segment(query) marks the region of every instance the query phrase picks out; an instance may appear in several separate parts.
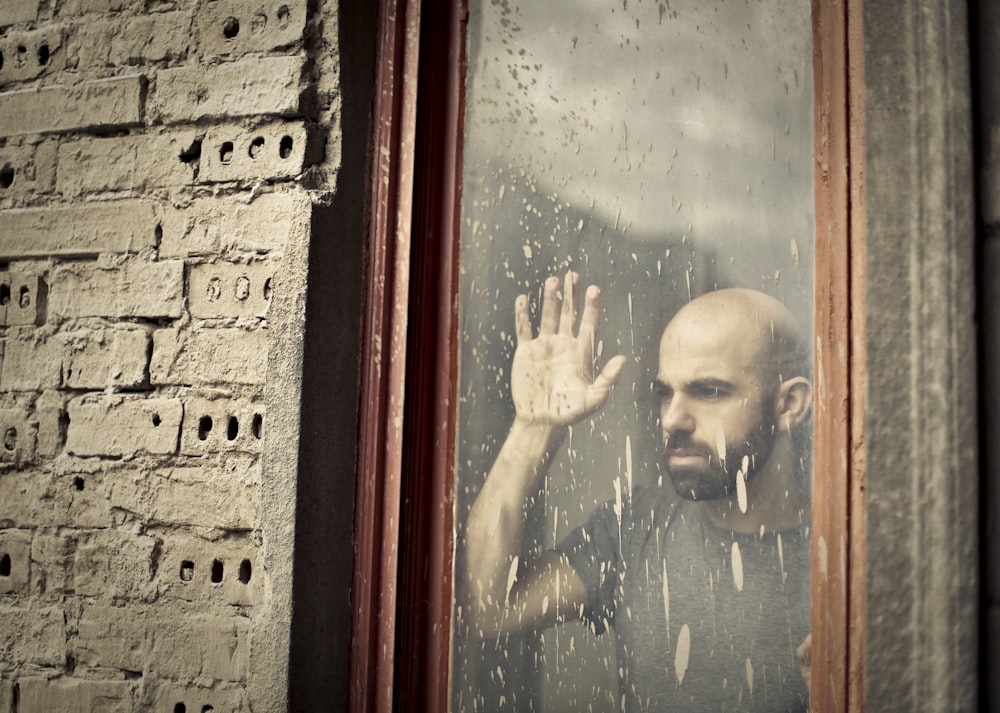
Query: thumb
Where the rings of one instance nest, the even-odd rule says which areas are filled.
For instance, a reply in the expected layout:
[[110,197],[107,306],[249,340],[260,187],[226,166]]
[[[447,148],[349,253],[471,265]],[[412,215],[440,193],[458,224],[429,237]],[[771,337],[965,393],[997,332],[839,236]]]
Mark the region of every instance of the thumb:
[[588,390],[588,400],[596,407],[602,406],[609,396],[611,388],[617,383],[622,370],[627,362],[627,358],[622,355],[617,355],[607,362]]

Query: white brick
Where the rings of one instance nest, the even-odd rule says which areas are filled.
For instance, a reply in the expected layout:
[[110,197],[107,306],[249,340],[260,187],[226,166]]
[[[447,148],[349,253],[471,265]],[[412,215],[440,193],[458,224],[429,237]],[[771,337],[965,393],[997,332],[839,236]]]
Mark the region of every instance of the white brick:
[[[64,619],[62,610],[57,608],[30,609],[16,607],[0,606],[0,652],[4,653],[5,660],[10,660],[15,651],[18,660],[33,664],[56,666],[64,666],[66,652]],[[23,696],[24,692],[22,687],[22,706],[19,713],[33,709],[23,707]],[[51,713],[54,708],[46,712]]]
[[226,681],[244,681],[247,675],[249,652],[249,620],[242,617],[227,618],[190,615],[171,618],[161,615],[152,633],[153,643],[151,658],[151,668],[156,673],[170,677],[205,678]]
[[16,713],[14,705],[13,682],[0,676],[0,712],[5,713]]
[[36,451],[37,422],[30,420],[26,410],[19,408],[0,409],[0,462],[6,462],[20,465],[34,460]]
[[34,413],[38,423],[37,454],[41,456],[55,456],[60,452],[65,439],[65,405],[67,398],[58,391],[46,390],[37,399],[34,406]]
[[37,18],[41,0],[4,0],[2,10],[0,10],[0,27],[21,23],[35,21]]
[[85,137],[77,141],[65,142],[60,145],[58,156],[57,190],[65,196],[122,191],[143,191],[159,187],[176,187],[193,183],[195,163],[182,161],[181,155],[187,152],[199,136],[194,130],[173,132],[160,132],[112,138]]
[[263,569],[260,565],[260,553],[249,537],[231,538],[210,542],[190,536],[179,535],[165,539],[161,563],[156,580],[158,590],[166,597],[208,605],[252,605],[259,602],[263,591],[262,581]]
[[160,469],[152,473],[138,472],[117,475],[109,485],[111,505],[115,508],[132,513],[145,524],[169,524],[229,530],[249,530],[257,527],[260,504],[260,465],[239,460],[217,467]]
[[241,54],[249,52],[260,52],[291,45],[302,38],[306,22],[306,2],[302,0],[291,0],[279,3],[247,2],[243,0],[219,0],[202,5],[196,19],[201,49],[204,54]]
[[[280,56],[267,58],[252,57],[213,66],[197,64],[160,70],[157,76],[156,94],[153,101],[159,118],[165,122],[195,121],[215,116],[295,115],[300,113],[301,76],[305,58],[301,56]],[[0,124],[3,115],[0,108]]]
[[0,365],[0,391],[33,391],[58,388],[61,384],[62,354],[62,344],[58,341],[48,339],[29,328],[15,328],[8,331],[3,344],[3,359]]
[[80,664],[92,667],[101,667],[133,671],[143,671],[149,647],[146,612],[132,607],[111,606],[87,603],[83,606],[76,639],[72,643],[74,656]]
[[124,601],[139,601],[152,599],[152,559],[157,546],[156,540],[151,537],[118,530],[106,530],[79,536],[73,572],[73,590],[79,595]]
[[183,57],[189,52],[191,17],[187,12],[162,12],[135,16],[127,18],[122,31],[104,35],[105,44],[110,38],[110,49],[109,60],[112,65],[121,65],[163,61]]
[[59,69],[58,63],[61,57],[62,29],[57,27],[49,27],[39,30],[11,33],[0,38],[0,52],[5,61],[0,69],[0,85],[32,79]]
[[162,257],[175,257],[216,254],[232,249],[265,253],[282,250],[290,241],[292,236],[309,230],[311,218],[311,205],[307,195],[297,192],[263,194],[248,203],[245,198],[215,199],[201,199],[194,201],[190,207],[165,214],[163,218],[163,236],[159,251]]
[[0,530],[0,574],[0,594],[17,593],[22,594],[27,592],[31,581],[31,534],[30,530],[14,529]]
[[4,326],[39,325],[45,323],[48,291],[46,282],[38,275],[16,271],[0,273],[0,319]]
[[113,317],[178,318],[183,308],[183,262],[170,260],[157,262],[131,261],[115,268],[104,268],[86,264],[70,264],[59,267],[53,276],[48,305],[51,314],[66,318],[95,317]]
[[0,211],[0,259],[65,256],[95,256],[102,253],[128,253],[155,247],[160,222],[151,203],[144,201],[96,202],[95,203],[58,208],[49,207]]
[[90,397],[83,397],[70,402],[68,406],[69,422],[66,447],[68,453],[83,456],[107,456],[112,457],[129,456],[141,452],[160,454],[176,453],[182,413],[180,400],[167,398],[133,399],[104,398],[97,400]]
[[[75,554],[75,539],[70,535],[52,535],[36,533],[32,541],[32,586],[35,591],[43,592],[49,596],[72,593],[72,570]],[[65,518],[62,524],[65,525]]]
[[263,436],[265,409],[263,404],[225,398],[210,399],[206,398],[190,397],[184,399],[184,418],[181,434],[181,453],[185,455],[202,455],[216,452],[233,451],[259,453]]
[[60,334],[59,338],[63,344],[63,375],[66,388],[77,389],[133,388],[147,384],[148,351],[150,342],[149,335],[144,329],[79,330]]
[[271,300],[277,266],[276,260],[243,264],[222,262],[194,265],[189,271],[188,308],[193,317],[229,317],[250,318],[266,316]]
[[216,383],[239,384],[263,384],[266,378],[269,336],[265,329],[247,330],[235,328],[204,328],[185,332],[167,329],[154,331],[154,345],[150,368],[150,379],[152,384],[195,384]]
[[9,136],[40,133],[63,132],[83,129],[124,127],[142,123],[145,88],[145,78],[139,74],[93,81],[77,86],[53,86],[0,93],[0,135]]
[[242,687],[226,688],[215,686],[211,688],[193,685],[185,686],[167,681],[156,681],[156,689],[151,700],[142,701],[147,707],[142,710],[171,712],[182,710],[192,713],[199,713],[210,710],[214,713],[243,713],[247,711],[244,691]]
[[34,471],[28,472],[6,472],[0,479],[0,520],[18,527],[62,527],[70,520],[75,527],[88,528],[109,527],[112,523],[112,506],[105,493],[102,476],[83,473],[77,474],[56,475]]
[[55,168],[54,152],[56,145],[56,141],[48,141],[40,144],[26,144],[10,143],[5,146],[0,146],[0,207],[12,206],[17,201],[33,196],[49,192],[54,188]]
[[203,145],[199,182],[208,182],[289,179],[298,176],[308,163],[312,163],[323,157],[310,143],[305,124],[301,122],[277,122],[251,129],[245,129],[233,126],[219,126],[208,129]]
[[129,713],[133,710],[132,701],[135,687],[132,683],[121,681],[95,681],[63,677],[54,679],[36,678],[24,678],[19,681],[20,697],[18,713]]

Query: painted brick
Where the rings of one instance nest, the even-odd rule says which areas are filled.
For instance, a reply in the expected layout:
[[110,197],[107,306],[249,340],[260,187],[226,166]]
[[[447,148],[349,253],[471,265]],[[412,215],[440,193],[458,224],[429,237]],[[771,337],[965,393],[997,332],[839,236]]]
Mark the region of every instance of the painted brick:
[[235,328],[203,328],[187,332],[165,329],[154,332],[153,354],[150,365],[150,379],[152,384],[203,384],[208,383],[261,384],[265,382],[268,352],[268,333],[265,329],[247,330]]
[[31,532],[27,530],[15,529],[0,530],[0,595],[12,593],[24,594],[28,590],[31,580]]
[[58,156],[57,190],[65,196],[122,191],[142,191],[165,186],[175,187],[193,183],[195,162],[184,162],[181,158],[197,139],[198,133],[191,131],[161,132],[113,138],[101,138],[85,137],[78,141],[65,142],[60,145]]
[[19,682],[20,695],[18,713],[130,713],[133,709],[132,701],[135,688],[133,683],[122,681],[98,681],[78,679],[70,677],[62,677],[53,679],[39,678],[22,678]]
[[0,409],[0,462],[13,463],[19,465],[33,461],[36,453],[37,423],[29,419],[29,414],[25,409],[19,408]]
[[181,453],[185,455],[202,455],[215,452],[234,451],[259,453],[262,441],[265,412],[264,404],[224,398],[204,398],[190,397],[184,399],[184,419],[181,432]]
[[266,316],[271,300],[277,264],[274,260],[244,264],[222,262],[194,265],[189,269],[188,308],[193,317],[235,317],[250,318]]
[[0,206],[11,207],[20,200],[51,191],[54,187],[54,161],[56,142],[49,141],[39,144],[19,144],[11,143],[5,146],[0,146]]
[[0,38],[0,51],[4,60],[0,70],[0,85],[33,79],[59,69],[59,64],[62,57],[62,29],[55,27],[48,27],[40,30],[12,33]]
[[291,179],[299,175],[307,165],[322,159],[322,152],[316,150],[314,140],[311,145],[306,125],[301,122],[277,122],[251,129],[247,129],[231,126],[220,126],[209,129],[204,140],[199,181],[206,182]]
[[[58,608],[29,609],[16,607],[0,606],[0,651],[3,655],[3,660],[10,661],[17,659],[32,664],[56,666],[64,665],[66,652],[64,619],[62,610]],[[23,706],[23,687],[22,690],[22,706],[18,713],[23,713],[29,709]]]
[[[220,116],[286,115],[293,116],[301,113],[301,77],[304,61],[303,56],[282,56],[264,58],[252,57],[213,66],[195,65],[160,70],[157,76],[157,86],[154,101],[156,117],[165,122],[193,121]],[[0,109],[0,123],[3,115]]]
[[53,86],[0,93],[0,135],[9,136],[40,133],[63,132],[85,129],[107,129],[128,127],[142,122],[146,79],[138,74],[83,83],[80,87]]
[[157,681],[155,692],[151,692],[151,699],[140,702],[146,706],[143,710],[171,712],[181,710],[192,713],[199,713],[203,711],[211,711],[215,713],[243,713],[248,710],[246,706],[246,697],[242,687],[230,688],[195,686],[183,686],[167,681]]
[[37,399],[34,406],[34,413],[38,423],[38,431],[36,449],[37,454],[41,456],[54,456],[61,452],[65,439],[66,414],[65,405],[68,397],[57,391],[46,390]]
[[62,343],[48,339],[29,328],[15,328],[8,331],[4,339],[3,358],[0,368],[0,391],[33,391],[58,388],[61,384],[62,356]]
[[250,52],[260,52],[291,45],[302,38],[306,23],[306,4],[303,0],[283,2],[247,2],[243,0],[216,0],[200,7],[196,22],[202,54],[240,54]]
[[32,586],[35,591],[43,592],[49,595],[69,594],[73,592],[72,572],[77,542],[73,536],[40,534],[36,534],[32,542]]
[[242,617],[213,617],[188,614],[174,617],[160,616],[152,633],[153,644],[150,659],[151,668],[158,674],[176,677],[205,678],[226,681],[241,681],[246,679],[248,667],[249,643],[249,620]]
[[176,536],[164,540],[161,564],[157,577],[158,589],[167,597],[203,604],[252,605],[259,602],[263,592],[260,552],[249,536],[231,537],[212,542],[188,536]]
[[63,378],[66,387],[76,389],[133,388],[147,384],[147,365],[150,340],[148,332],[143,329],[80,330],[62,333],[59,337],[63,345]]
[[246,198],[196,200],[189,208],[165,214],[163,220],[163,234],[160,250],[161,257],[175,257],[218,254],[230,250],[250,251],[263,253],[282,250],[290,242],[290,236],[309,229],[311,209],[308,197],[303,192],[269,193],[258,196],[248,203]]
[[83,606],[78,626],[78,635],[72,642],[73,654],[79,663],[91,667],[102,667],[132,671],[141,671],[144,667],[144,660],[148,653],[148,638],[146,623],[146,612],[132,607],[112,606],[88,603]]
[[59,267],[53,276],[48,305],[52,314],[64,318],[96,317],[175,318],[180,316],[183,306],[183,263],[177,260],[149,262],[135,260],[114,268],[105,268],[89,264],[70,264]]
[[238,460],[215,467],[161,469],[151,473],[138,471],[118,476],[109,484],[111,505],[115,508],[132,513],[146,524],[169,524],[229,530],[249,530],[257,527],[261,495],[260,490],[260,464]]
[[191,32],[191,17],[189,13],[175,11],[140,15],[128,18],[122,31],[104,34],[106,44],[110,37],[110,64],[121,65],[177,59],[187,55]]
[[17,271],[0,272],[0,321],[5,326],[30,325],[42,325],[46,317],[48,288],[43,278],[38,275]]
[[0,211],[0,259],[38,258],[76,256],[95,256],[102,253],[128,253],[155,247],[160,222],[150,201],[121,201],[96,203],[59,208],[37,208]]
[[[76,527],[87,528],[109,527],[112,523],[112,506],[104,490],[102,475],[88,473],[56,475],[38,472],[9,472],[0,477],[0,520],[18,527],[60,527],[71,521]],[[39,561],[49,561],[44,557]]]
[[0,11],[0,27],[21,23],[35,21],[37,18],[41,0],[4,0],[2,8]]
[[82,397],[68,404],[69,425],[67,433],[66,452],[81,456],[129,456],[140,452],[167,454],[176,453],[182,413],[180,400],[165,398],[135,399],[121,399]]
[[73,575],[74,590],[79,595],[108,598],[118,601],[127,600],[138,601],[153,599],[151,583],[154,553],[157,549],[157,541],[152,537],[114,530],[79,535]]

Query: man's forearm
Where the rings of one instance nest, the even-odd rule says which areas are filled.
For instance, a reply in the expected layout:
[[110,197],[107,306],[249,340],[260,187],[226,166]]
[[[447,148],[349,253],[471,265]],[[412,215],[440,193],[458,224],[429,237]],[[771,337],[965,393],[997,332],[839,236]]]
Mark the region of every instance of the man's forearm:
[[464,558],[466,564],[465,603],[473,620],[479,627],[491,630],[500,626],[500,621],[509,603],[510,588],[516,574],[515,558],[520,554],[526,525],[529,500],[538,493],[552,457],[565,436],[567,428],[515,420],[487,478],[471,509],[466,530]]

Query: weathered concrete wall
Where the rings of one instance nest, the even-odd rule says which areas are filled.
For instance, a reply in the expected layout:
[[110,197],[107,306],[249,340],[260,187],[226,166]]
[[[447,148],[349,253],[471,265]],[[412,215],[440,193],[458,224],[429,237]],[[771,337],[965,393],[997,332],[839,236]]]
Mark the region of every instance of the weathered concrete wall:
[[[338,7],[322,0],[284,0],[274,4],[226,0],[10,0],[0,4],[0,534],[0,713],[119,711],[288,710],[293,608],[305,617],[320,598],[302,562],[326,588],[325,637],[306,637],[323,662],[297,694],[304,710],[342,698],[346,671],[353,479],[358,342],[364,229],[364,160],[351,153],[352,185],[338,196],[344,119],[365,157],[372,58],[364,53],[347,74],[356,87],[350,117],[342,114]],[[312,388],[336,387],[339,412],[303,431],[303,372]],[[328,320],[311,331],[337,333],[337,360],[306,347],[320,338],[306,334],[307,307]],[[374,22],[366,15],[366,35],[351,40],[363,48],[374,43]],[[336,533],[337,541],[300,540],[305,532]],[[336,255],[317,244],[340,240]],[[303,514],[298,482],[311,500]]]
[[865,196],[867,243],[867,418],[866,422],[867,494],[867,620],[865,655],[865,705],[867,710],[977,711],[979,576],[979,474],[977,412],[975,308],[975,230],[969,26],[965,1],[883,0],[864,4],[866,137]]

